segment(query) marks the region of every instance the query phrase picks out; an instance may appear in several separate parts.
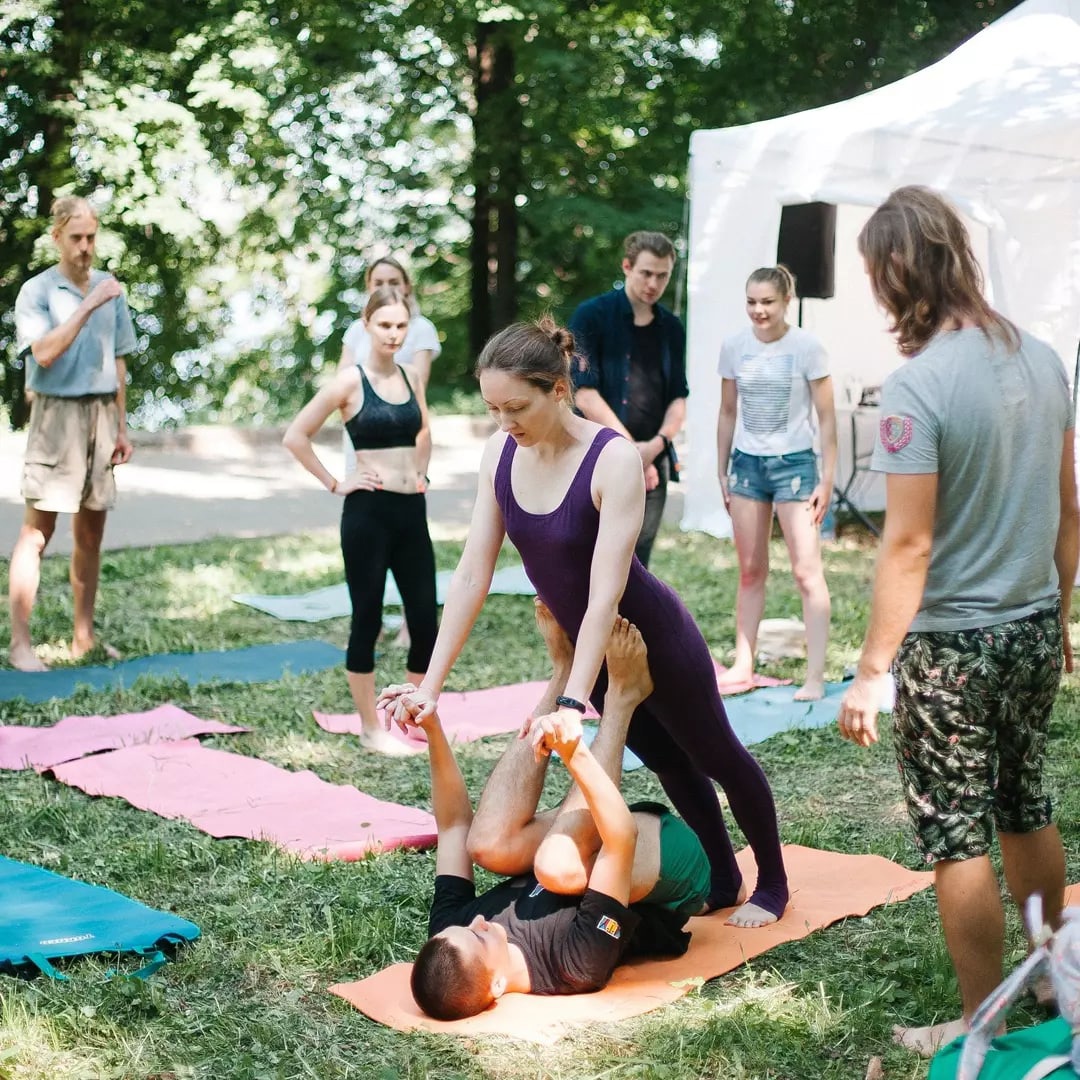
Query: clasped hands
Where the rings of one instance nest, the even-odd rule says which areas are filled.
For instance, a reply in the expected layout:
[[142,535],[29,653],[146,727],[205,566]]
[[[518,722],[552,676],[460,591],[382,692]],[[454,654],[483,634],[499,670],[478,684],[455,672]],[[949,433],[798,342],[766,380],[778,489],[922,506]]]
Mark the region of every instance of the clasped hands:
[[[407,733],[418,728],[426,732],[431,726],[439,724],[437,710],[438,696],[426,689],[409,683],[391,685],[382,690],[376,702],[377,709],[381,712],[387,731],[395,722],[401,730]],[[575,709],[562,709],[541,716],[525,718],[517,737],[530,739],[537,761],[556,752],[565,762],[573,755],[583,735],[581,714]]]

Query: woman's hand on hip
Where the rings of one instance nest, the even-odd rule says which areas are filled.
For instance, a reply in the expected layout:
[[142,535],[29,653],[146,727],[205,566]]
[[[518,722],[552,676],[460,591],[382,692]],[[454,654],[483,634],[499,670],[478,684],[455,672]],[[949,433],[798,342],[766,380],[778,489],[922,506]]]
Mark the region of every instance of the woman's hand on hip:
[[382,490],[383,484],[379,475],[373,472],[357,469],[338,482],[334,490],[336,494],[343,496],[358,490],[371,491],[377,491]]

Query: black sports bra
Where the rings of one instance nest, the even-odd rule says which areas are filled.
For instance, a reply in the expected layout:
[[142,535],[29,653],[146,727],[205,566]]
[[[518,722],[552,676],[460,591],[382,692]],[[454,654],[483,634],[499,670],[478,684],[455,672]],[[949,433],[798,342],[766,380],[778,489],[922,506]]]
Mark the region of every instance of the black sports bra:
[[398,404],[387,402],[375,393],[362,367],[359,367],[363,391],[363,400],[360,410],[344,423],[355,451],[413,446],[422,426],[421,411],[411,384],[400,366],[396,364],[409,390],[409,397],[406,402]]

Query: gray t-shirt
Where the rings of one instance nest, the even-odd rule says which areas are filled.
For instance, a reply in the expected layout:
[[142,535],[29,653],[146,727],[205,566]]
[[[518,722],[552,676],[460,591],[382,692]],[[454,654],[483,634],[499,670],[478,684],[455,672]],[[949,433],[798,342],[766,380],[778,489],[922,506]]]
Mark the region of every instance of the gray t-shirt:
[[[136,339],[126,299],[121,295],[95,309],[70,346],[46,369],[34,362],[30,348],[33,343],[68,319],[84,299],[84,294],[54,266],[26,281],[19,291],[15,306],[17,351],[25,357],[28,389],[41,394],[60,397],[75,397],[93,394],[113,394],[119,389],[115,359],[130,354],[136,348]],[[89,290],[108,275],[104,271],[91,270]]]
[[1058,595],[1058,580],[1053,558],[1060,514],[1059,478],[1064,437],[1072,438],[1073,410],[1064,366],[1053,349],[1024,333],[1017,352],[975,328],[942,333],[885,381],[882,392],[880,428],[871,468],[885,473],[938,475],[938,487],[932,551],[924,595],[911,629],[921,631],[973,629],[1022,618],[1055,605]]

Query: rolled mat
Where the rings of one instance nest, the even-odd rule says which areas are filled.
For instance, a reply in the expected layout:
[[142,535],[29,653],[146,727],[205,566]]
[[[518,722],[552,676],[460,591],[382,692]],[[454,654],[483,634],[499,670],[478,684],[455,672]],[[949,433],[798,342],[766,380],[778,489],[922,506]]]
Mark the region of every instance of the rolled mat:
[[143,675],[164,679],[181,678],[192,686],[214,681],[245,683],[278,681],[288,670],[297,675],[321,671],[342,663],[345,656],[340,648],[318,639],[258,645],[242,649],[181,654],[162,654],[139,657],[113,665],[59,668],[43,672],[0,671],[0,700],[23,698],[30,702],[43,702],[51,699],[68,697],[81,685],[97,690],[111,690],[129,687]]
[[[878,906],[903,900],[932,885],[933,873],[909,870],[879,856],[842,854],[797,846],[783,847],[792,897],[783,918],[774,924],[751,930],[725,925],[726,912],[689,920],[692,942],[685,956],[666,960],[641,960],[618,968],[608,986],[597,993],[559,997],[507,994],[485,1013],[461,1021],[441,1022],[426,1017],[415,1004],[409,986],[411,964],[397,964],[359,982],[336,984],[329,989],[375,1021],[402,1031],[417,1029],[466,1036],[485,1034],[508,1035],[532,1042],[549,1043],[589,1023],[610,1023],[645,1013],[677,999],[701,982],[725,973],[781,943],[800,939],[845,917],[862,916]],[[739,853],[739,863],[749,882],[755,871],[752,855],[746,850]]]
[[240,733],[251,729],[202,720],[172,704],[166,704],[145,712],[108,716],[67,716],[49,727],[0,726],[0,769],[35,768],[39,770],[89,755],[130,745],[180,740],[200,735]]
[[120,797],[139,808],[170,819],[183,819],[211,836],[266,840],[304,858],[354,860],[374,851],[403,847],[426,848],[436,843],[435,819],[425,811],[378,800],[350,786],[330,784],[309,771],[292,772],[257,759],[208,748],[191,739],[178,742],[128,747],[55,766],[50,771],[55,778],[90,795]]

